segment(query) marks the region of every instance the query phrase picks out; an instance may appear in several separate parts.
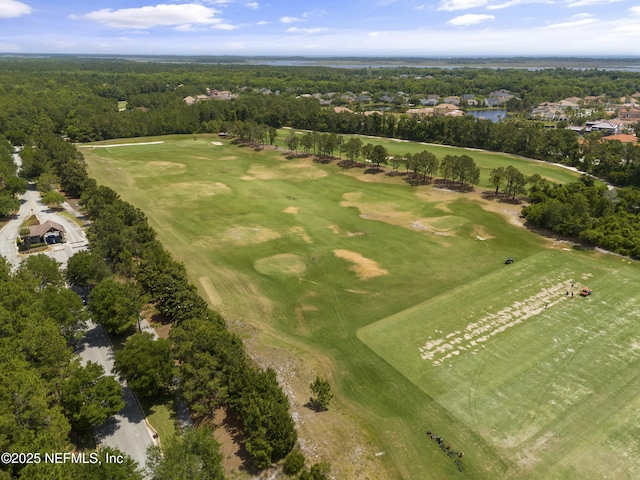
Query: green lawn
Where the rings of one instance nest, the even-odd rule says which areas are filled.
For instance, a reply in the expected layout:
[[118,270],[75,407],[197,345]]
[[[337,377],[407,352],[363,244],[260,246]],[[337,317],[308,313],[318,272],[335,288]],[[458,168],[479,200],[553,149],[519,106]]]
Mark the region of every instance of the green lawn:
[[[471,478],[588,478],[637,473],[638,432],[635,426],[635,340],[631,324],[636,307],[633,288],[638,268],[616,258],[546,247],[543,239],[482,207],[503,208],[474,196],[438,190],[430,186],[409,187],[400,177],[362,174],[362,170],[341,170],[335,163],[317,164],[308,159],[285,159],[286,149],[260,151],[227,143],[212,135],[160,137],[164,144],[83,149],[91,175],[145,212],[163,244],[183,263],[204,297],[230,319],[243,321],[257,331],[251,339],[323,367],[337,394],[332,407],[359,428],[351,437],[373,438],[380,470],[369,478],[445,478],[456,475]],[[478,319],[490,323],[519,301],[535,313],[481,342],[477,352],[470,348],[446,359],[427,345],[463,330]],[[427,148],[438,155],[467,153],[476,159],[484,174],[496,166],[514,165],[528,175],[535,172],[562,182],[576,177],[571,171],[504,155],[381,140],[393,155]],[[463,474],[425,433],[430,428],[465,453]],[[591,298],[564,299],[565,283],[571,280],[587,283],[595,292]],[[349,453],[336,442],[330,461],[338,473],[348,471]],[[550,306],[541,311],[537,294],[553,285]],[[294,392],[303,404],[310,393],[300,389]],[[507,266],[502,261],[512,255],[517,263]]]
[[165,395],[155,399],[152,402],[147,399],[141,399],[141,404],[148,422],[151,424],[158,434],[161,445],[165,445],[167,441],[177,433],[176,424],[177,416],[176,414],[175,399],[173,395]]

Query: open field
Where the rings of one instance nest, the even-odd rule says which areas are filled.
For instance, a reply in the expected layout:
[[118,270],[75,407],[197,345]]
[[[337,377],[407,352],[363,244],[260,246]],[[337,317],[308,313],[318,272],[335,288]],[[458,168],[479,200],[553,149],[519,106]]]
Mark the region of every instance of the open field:
[[[399,176],[367,175],[360,169],[341,170],[335,163],[319,164],[308,158],[286,159],[286,151],[269,149],[257,152],[208,135],[140,139],[165,143],[83,150],[91,175],[145,212],[162,242],[185,266],[203,296],[229,319],[231,328],[243,335],[255,359],[263,365],[273,366],[291,399],[304,451],[312,461],[329,460],[337,478],[633,478],[638,475],[640,433],[637,429],[638,385],[636,380],[640,338],[632,329],[640,304],[635,298],[639,269],[617,257],[569,250],[567,244],[552,243],[517,225],[519,206],[486,201],[478,194],[460,194],[427,186],[410,187]],[[573,172],[498,154],[378,140],[384,142],[392,155],[428,148],[438,155],[468,153],[487,173],[494,166],[511,164],[524,171],[567,182]],[[309,398],[308,386],[318,373],[329,378],[337,395],[328,412],[314,413],[303,406]],[[463,455],[464,473],[425,433],[432,429]],[[565,298],[571,283],[590,286],[595,292],[590,298]],[[517,259],[514,265],[502,265],[508,255]]]

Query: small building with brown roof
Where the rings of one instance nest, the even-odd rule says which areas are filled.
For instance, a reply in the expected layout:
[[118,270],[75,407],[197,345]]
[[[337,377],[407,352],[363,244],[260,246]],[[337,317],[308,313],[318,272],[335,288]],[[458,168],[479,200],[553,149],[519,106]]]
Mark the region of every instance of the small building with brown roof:
[[37,243],[48,243],[46,244],[64,243],[66,230],[63,226],[55,222],[49,220],[44,223],[39,225],[28,226],[29,234],[27,241],[29,245]]

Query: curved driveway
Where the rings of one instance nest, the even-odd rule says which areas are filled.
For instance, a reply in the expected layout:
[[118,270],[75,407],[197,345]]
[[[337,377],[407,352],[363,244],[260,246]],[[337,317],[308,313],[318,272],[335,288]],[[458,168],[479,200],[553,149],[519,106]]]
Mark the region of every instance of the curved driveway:
[[[25,256],[18,253],[16,241],[21,224],[32,215],[36,215],[41,223],[51,220],[63,226],[66,230],[65,237],[67,243],[51,245],[48,250],[43,253],[59,262],[65,268],[69,257],[79,251],[88,249],[88,242],[83,228],[73,221],[49,208],[40,201],[40,195],[33,184],[30,184],[26,193],[19,196],[20,204],[20,210],[0,231],[0,254],[8,260],[14,269],[18,267],[21,261]],[[63,208],[77,217],[77,213],[65,202]],[[14,160],[20,165],[19,155],[14,153]]]

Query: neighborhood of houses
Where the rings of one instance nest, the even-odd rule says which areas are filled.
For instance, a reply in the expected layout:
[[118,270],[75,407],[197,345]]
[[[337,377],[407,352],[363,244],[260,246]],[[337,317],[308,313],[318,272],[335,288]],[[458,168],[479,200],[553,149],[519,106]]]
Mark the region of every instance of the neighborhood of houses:
[[[335,92],[306,94],[300,95],[296,98],[316,98],[321,106],[333,106],[334,112],[355,112],[365,115],[381,115],[393,105],[406,107],[405,114],[419,117],[432,116],[460,117],[466,115],[466,109],[506,109],[508,101],[516,97],[507,89],[499,89],[484,97],[472,94],[441,97],[435,94],[410,95],[404,92],[398,92],[392,96],[387,93],[375,94],[366,91],[359,94],[348,92],[340,94]],[[618,140],[624,143],[637,143],[637,138],[632,126],[640,123],[640,91],[628,97],[622,97],[616,101],[606,96],[569,97],[558,102],[545,102],[538,105],[529,112],[528,118],[555,125],[559,122],[565,123],[564,127],[583,135],[590,132],[601,132],[605,138]],[[185,97],[184,101],[190,105],[200,101],[213,100],[230,100],[238,97],[238,94],[208,88],[206,94],[202,95]],[[277,94],[281,92],[263,88],[256,91],[265,95]],[[359,106],[370,105],[372,109],[363,111]]]

